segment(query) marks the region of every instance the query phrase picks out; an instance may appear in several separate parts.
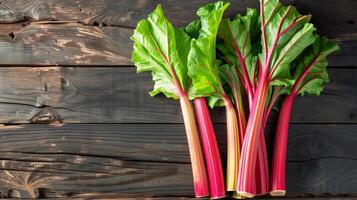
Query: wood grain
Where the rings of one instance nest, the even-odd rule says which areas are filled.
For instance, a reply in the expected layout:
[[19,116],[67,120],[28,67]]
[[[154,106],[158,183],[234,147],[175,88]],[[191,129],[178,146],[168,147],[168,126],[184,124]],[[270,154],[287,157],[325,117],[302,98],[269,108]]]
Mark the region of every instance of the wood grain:
[[[133,0],[127,1],[105,0],[80,0],[76,1],[66,0],[1,0],[0,8],[1,12],[0,19],[0,23],[9,23],[25,21],[41,21],[45,20],[66,21],[76,21],[89,25],[116,26],[135,27],[139,20],[146,17],[158,4],[162,4],[168,18],[177,26],[183,26],[196,18],[196,10],[207,3],[214,1],[210,0],[197,0],[193,1],[187,0],[182,0],[178,1],[172,0],[159,0],[155,1],[149,0]],[[298,7],[299,11],[305,14],[312,14],[314,22],[322,33],[331,37],[339,35],[343,33],[355,33],[356,25],[357,16],[355,10],[357,6],[357,2],[353,0],[341,0],[337,1],[331,0],[316,0],[312,1],[306,0],[283,0],[283,4],[292,4]],[[258,7],[258,1],[243,0],[237,1],[231,0],[231,5],[226,12],[226,16],[233,16],[237,13],[244,13],[247,7]],[[333,9],[330,8],[333,4]]]
[[[0,92],[0,123],[50,123],[58,121],[68,123],[182,123],[181,112],[177,101],[168,99],[162,96],[151,98],[147,93],[153,88],[150,73],[136,74],[135,69],[131,67],[113,68],[40,67],[1,67],[0,72]],[[356,83],[357,71],[350,69],[330,69],[331,82],[326,87],[321,97],[309,96],[297,98],[291,121],[293,123],[357,123],[357,92]],[[213,113],[214,122],[222,123],[226,121],[222,109],[216,109]]]
[[[115,195],[115,197],[162,197],[174,194],[178,196],[193,196],[192,179],[183,124],[112,124],[108,125],[92,124],[60,125],[29,125],[5,126],[0,128],[0,187],[1,195],[7,197],[85,197],[105,195]],[[355,136],[357,125],[303,125],[295,124],[290,127],[287,173],[288,196],[315,194],[356,194],[357,155],[352,146],[357,145],[357,140]],[[225,143],[224,125],[216,125],[216,129],[222,151],[222,158],[225,159],[225,151],[223,147]]]
[[[132,34],[132,29],[119,27],[109,27],[87,26],[77,23],[45,21],[47,22],[38,22],[23,26],[20,24],[14,24],[0,25],[2,29],[0,32],[0,65],[4,66],[9,65],[48,65],[95,66],[99,65],[114,66],[123,66],[132,65],[131,60],[132,43],[129,38]],[[329,57],[330,62],[330,66],[351,66],[355,67],[357,62],[357,35],[347,33],[331,38],[341,45],[342,51]]]
[[10,33],[4,33],[0,38],[0,55],[1,65],[8,64],[17,64],[22,63],[28,65],[38,64],[41,65],[56,65],[60,64],[67,65],[130,65],[132,43],[128,39],[132,34],[132,29],[123,28],[101,27],[92,27],[81,25],[76,23],[62,24],[45,24],[35,24],[23,27]]

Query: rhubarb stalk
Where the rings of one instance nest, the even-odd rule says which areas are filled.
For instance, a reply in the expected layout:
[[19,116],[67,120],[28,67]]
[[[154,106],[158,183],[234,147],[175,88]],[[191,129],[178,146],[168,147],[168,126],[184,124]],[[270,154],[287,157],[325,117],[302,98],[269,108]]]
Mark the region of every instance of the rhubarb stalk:
[[262,48],[260,59],[262,61],[258,79],[257,87],[254,93],[253,103],[251,108],[241,154],[240,168],[239,173],[239,182],[237,191],[241,196],[254,197],[254,172],[257,156],[257,152],[259,141],[261,137],[264,126],[264,119],[266,115],[266,103],[268,99],[269,88],[273,85],[281,85],[288,84],[284,76],[290,69],[286,67],[308,46],[314,42],[313,31],[315,30],[313,26],[307,23],[309,18],[301,15],[292,6],[286,7],[282,6],[278,0],[260,0],[260,17]]
[[224,104],[226,109],[227,125],[227,161],[226,184],[226,191],[234,191],[236,186],[239,156],[239,131],[236,113],[231,101],[227,94],[223,88],[223,82],[220,75],[219,70],[221,66],[221,62],[216,59],[216,38],[220,22],[222,18],[224,10],[229,6],[229,3],[224,3],[220,1],[216,3],[207,5],[199,9],[197,13],[200,19],[200,23],[190,28],[190,30],[200,27],[198,36],[191,41],[191,48],[188,57],[188,73],[192,80],[195,95],[201,97],[209,97],[209,103],[211,107]]
[[195,99],[194,102],[196,113],[197,120],[199,127],[205,158],[206,163],[210,189],[211,197],[212,199],[223,198],[225,195],[225,188],[223,172],[222,168],[221,159],[217,142],[213,125],[211,119],[208,107],[205,98],[201,97]]
[[234,108],[232,104],[230,99],[226,96],[224,100],[226,111],[227,133],[227,181],[226,183],[227,187],[227,191],[235,191],[238,178],[238,173],[240,156],[239,137],[239,129],[237,121],[237,116]]
[[267,98],[268,94],[268,81],[264,79],[264,75],[268,72],[265,71],[258,81],[258,87],[256,91],[253,102],[249,117],[247,126],[247,130],[245,134],[245,138],[243,144],[241,157],[240,161],[239,176],[238,178],[239,180],[237,188],[237,193],[245,197],[251,198],[255,196],[254,191],[255,191],[254,170],[256,165],[257,145],[259,141],[259,134],[261,134],[264,113],[265,107],[265,102]]
[[[222,68],[225,79],[233,92],[237,111],[240,130],[240,134],[241,148],[246,129],[246,119],[243,104],[244,95],[240,88],[244,88],[248,100],[249,110],[252,106],[256,87],[256,76],[258,59],[257,44],[259,41],[259,13],[254,9],[248,9],[246,15],[242,17],[239,13],[233,20],[224,19],[221,24],[219,34],[218,49],[220,50],[222,58],[227,61],[228,64],[234,66]],[[269,185],[268,163],[267,159],[264,134],[262,135],[258,147],[258,155],[256,165],[255,175],[256,184],[253,184],[251,193],[256,194],[268,193]]]
[[200,141],[198,136],[194,114],[192,106],[187,96],[183,95],[180,99],[180,103],[184,121],[189,149],[190,154],[192,171],[194,183],[194,188],[196,197],[206,197],[209,193],[208,182],[205,169],[203,155],[201,151]]
[[150,71],[155,82],[154,90],[149,94],[152,96],[162,93],[169,98],[179,99],[182,111],[190,155],[195,193],[196,197],[204,197],[209,196],[209,185],[206,173],[205,165],[198,134],[193,109],[189,99],[189,91],[191,87],[191,81],[187,75],[187,58],[190,48],[191,39],[182,29],[175,29],[169,21],[165,17],[162,9],[159,4],[154,12],[150,14],[148,18],[139,22],[131,38],[134,42],[134,50],[132,56],[132,61],[137,68],[137,72]]
[[273,196],[284,196],[286,191],[285,184],[285,173],[286,153],[288,133],[289,124],[291,113],[292,108],[295,96],[295,94],[293,93],[287,96],[286,96],[283,102],[282,106],[280,110],[278,122],[276,132],[273,156],[272,179],[272,191],[269,193]]
[[306,93],[318,96],[323,89],[324,84],[328,82],[328,76],[326,68],[327,66],[327,56],[332,53],[339,50],[338,46],[326,38],[315,35],[315,40],[314,44],[307,48],[299,58],[295,62],[295,69],[293,77],[295,81],[289,94],[285,97],[279,114],[279,118],[276,131],[273,159],[272,178],[272,191],[270,192],[272,196],[281,196],[285,195],[286,189],[285,179],[286,167],[286,159],[288,136],[288,131],[290,118],[294,100],[297,95]]

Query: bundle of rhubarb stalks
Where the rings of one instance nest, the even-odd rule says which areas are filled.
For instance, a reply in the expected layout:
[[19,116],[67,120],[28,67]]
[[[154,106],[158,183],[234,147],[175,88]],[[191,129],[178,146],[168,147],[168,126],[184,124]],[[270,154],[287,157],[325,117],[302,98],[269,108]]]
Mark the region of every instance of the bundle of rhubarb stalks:
[[[295,96],[304,94],[319,95],[328,79],[327,66],[327,55],[339,49],[337,45],[325,38],[318,35],[315,27],[310,22],[310,16],[300,14],[294,6],[284,6],[277,0],[260,0],[260,10],[248,8],[245,16],[238,14],[233,18],[223,18],[224,11],[229,7],[229,3],[221,2],[211,3],[197,10],[197,19],[183,28],[175,28],[166,17],[160,5],[145,19],[139,22],[131,38],[134,42],[132,61],[139,72],[150,71],[155,83],[151,96],[163,93],[166,97],[179,100],[186,131],[192,167],[194,187],[196,197],[222,198],[230,195],[237,198],[250,198],[261,195],[284,196],[286,191],[285,180],[285,167],[289,121]],[[224,106],[226,114],[227,146],[227,159],[223,163],[221,159],[208,106],[212,108]],[[277,122],[274,147],[270,171],[264,132],[268,117],[273,109],[280,113]],[[226,164],[226,170],[223,171],[222,163]]]

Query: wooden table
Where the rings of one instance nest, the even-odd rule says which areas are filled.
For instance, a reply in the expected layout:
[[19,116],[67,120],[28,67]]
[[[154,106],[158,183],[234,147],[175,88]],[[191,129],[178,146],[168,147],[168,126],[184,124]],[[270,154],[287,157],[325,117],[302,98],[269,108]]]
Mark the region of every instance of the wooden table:
[[[192,197],[193,191],[190,163],[181,115],[177,102],[162,97],[150,98],[148,94],[153,85],[149,72],[137,75],[130,61],[132,45],[129,39],[137,22],[153,10],[157,3],[161,3],[168,17],[176,26],[183,26],[195,18],[195,10],[209,1],[203,0],[151,0],[0,0],[0,78],[0,123],[4,124],[0,129],[0,191],[2,197],[34,198],[39,197],[117,198],[140,197]],[[294,3],[303,14],[312,13],[312,19],[320,33],[329,37],[341,45],[343,51],[330,57],[329,75],[331,80],[320,97],[305,96],[296,101],[291,121],[287,167],[288,196],[311,197],[352,196],[357,193],[357,0],[296,0],[283,3]],[[224,114],[219,109],[212,112],[220,143],[222,155],[225,160],[225,145]],[[257,1],[242,0],[233,2],[226,15],[231,16],[238,12],[243,13],[247,6],[257,7]],[[268,146],[272,147],[274,124],[274,116],[269,122],[267,133]]]

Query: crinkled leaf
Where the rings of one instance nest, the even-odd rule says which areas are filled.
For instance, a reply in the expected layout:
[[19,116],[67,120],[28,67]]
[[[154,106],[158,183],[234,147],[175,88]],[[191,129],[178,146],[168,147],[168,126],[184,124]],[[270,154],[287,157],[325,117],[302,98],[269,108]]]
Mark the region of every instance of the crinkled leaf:
[[280,49],[277,49],[278,54],[274,54],[276,55],[273,60],[273,69],[275,69],[272,77],[273,81],[275,79],[283,78],[281,79],[289,79],[290,72],[289,69],[289,64],[297,57],[302,53],[304,49],[313,43],[315,39],[314,34],[315,29],[312,24],[307,23],[307,24],[292,37],[289,42],[285,44],[285,46]]
[[[308,23],[311,17],[302,15],[292,6],[284,6],[277,0],[263,0],[264,4],[264,23],[267,48],[262,51],[262,55],[261,59],[264,61],[266,57],[266,52],[270,52],[272,56],[271,62],[269,67],[272,72],[272,79],[276,81],[272,84],[285,86],[289,83],[288,79],[291,79],[289,69],[289,65],[303,50],[314,42],[314,37],[313,33],[315,29],[312,24]],[[262,34],[262,46],[265,48],[263,36]],[[278,79],[283,79],[279,81]]]
[[226,93],[234,99],[234,102],[242,101],[242,91],[243,87],[240,81],[236,72],[237,68],[234,66],[226,64],[224,64],[219,68],[220,70],[220,75],[222,79],[226,84],[225,86],[230,86],[225,88]]
[[215,64],[216,60],[216,37],[219,25],[223,15],[224,10],[229,6],[229,3],[218,2],[213,4],[209,4],[201,8],[197,11],[197,15],[199,16],[201,24],[201,28],[197,39],[192,39],[191,44],[191,49],[188,56],[188,73],[192,80],[196,96],[208,96],[216,94],[224,94],[224,92],[218,70]]
[[[134,50],[132,54],[132,61],[137,68],[138,72],[148,71],[152,72],[153,79],[155,82],[154,90],[150,94],[153,96],[159,93],[163,93],[168,97],[178,99],[177,87],[181,87],[186,91],[190,85],[190,81],[187,75],[187,57],[189,52],[191,39],[183,30],[175,29],[169,21],[165,17],[162,9],[160,5],[158,5],[154,12],[149,15],[148,18],[139,22],[131,38],[134,42]],[[175,82],[175,75],[180,85],[178,86]]]
[[296,80],[303,74],[305,70],[309,69],[308,73],[299,86],[298,91],[303,95],[306,93],[314,95],[319,95],[323,89],[324,84],[329,81],[327,70],[326,68],[328,64],[327,60],[327,56],[332,53],[339,50],[339,48],[336,44],[324,37],[319,37],[321,36],[315,35],[316,39],[313,45],[312,45],[307,49],[304,52],[298,59],[295,70],[294,79]]
[[260,34],[259,21],[259,13],[254,9],[248,8],[245,16],[241,16],[239,13],[233,20],[227,19],[223,19],[220,25],[218,35],[217,47],[220,51],[224,59],[229,63],[236,66],[238,70],[242,73],[242,67],[240,63],[238,57],[239,53],[244,60],[251,83],[253,81],[252,79],[257,59],[257,55],[261,52],[261,48],[259,44],[259,37],[256,36]]
[[234,66],[226,64],[224,64],[219,68],[220,70],[220,75],[223,81],[229,85],[232,88],[239,84],[239,80],[237,74],[235,73],[235,69],[236,70]]
[[196,20],[192,22],[185,28],[185,32],[192,38],[196,38],[196,40],[199,36],[199,32],[201,28],[201,22],[200,20]]
[[[278,49],[285,46],[293,36],[310,20],[310,16],[304,16],[299,13],[295,7],[291,6],[284,6],[277,0],[263,0],[264,4],[264,22],[266,33],[266,41],[268,45],[268,49],[272,49],[274,45],[276,37],[278,34],[285,31],[285,32],[282,36],[277,43],[277,47]],[[262,39],[262,45],[264,48],[264,44]]]
[[213,95],[205,97],[207,98],[208,105],[212,108],[219,107],[223,107],[224,105],[224,101],[223,101],[221,96],[216,95]]
[[[236,73],[235,70],[236,70],[234,66],[226,64],[223,64],[222,60],[217,59],[215,66],[220,71],[218,72],[221,79],[224,85],[223,86],[224,89],[226,94],[231,97],[234,97],[233,93],[238,91],[232,91],[234,90],[239,87],[240,87],[240,83]],[[208,97],[208,99],[209,104],[212,108],[215,107],[219,107],[224,106],[224,102],[221,96],[215,95]]]

